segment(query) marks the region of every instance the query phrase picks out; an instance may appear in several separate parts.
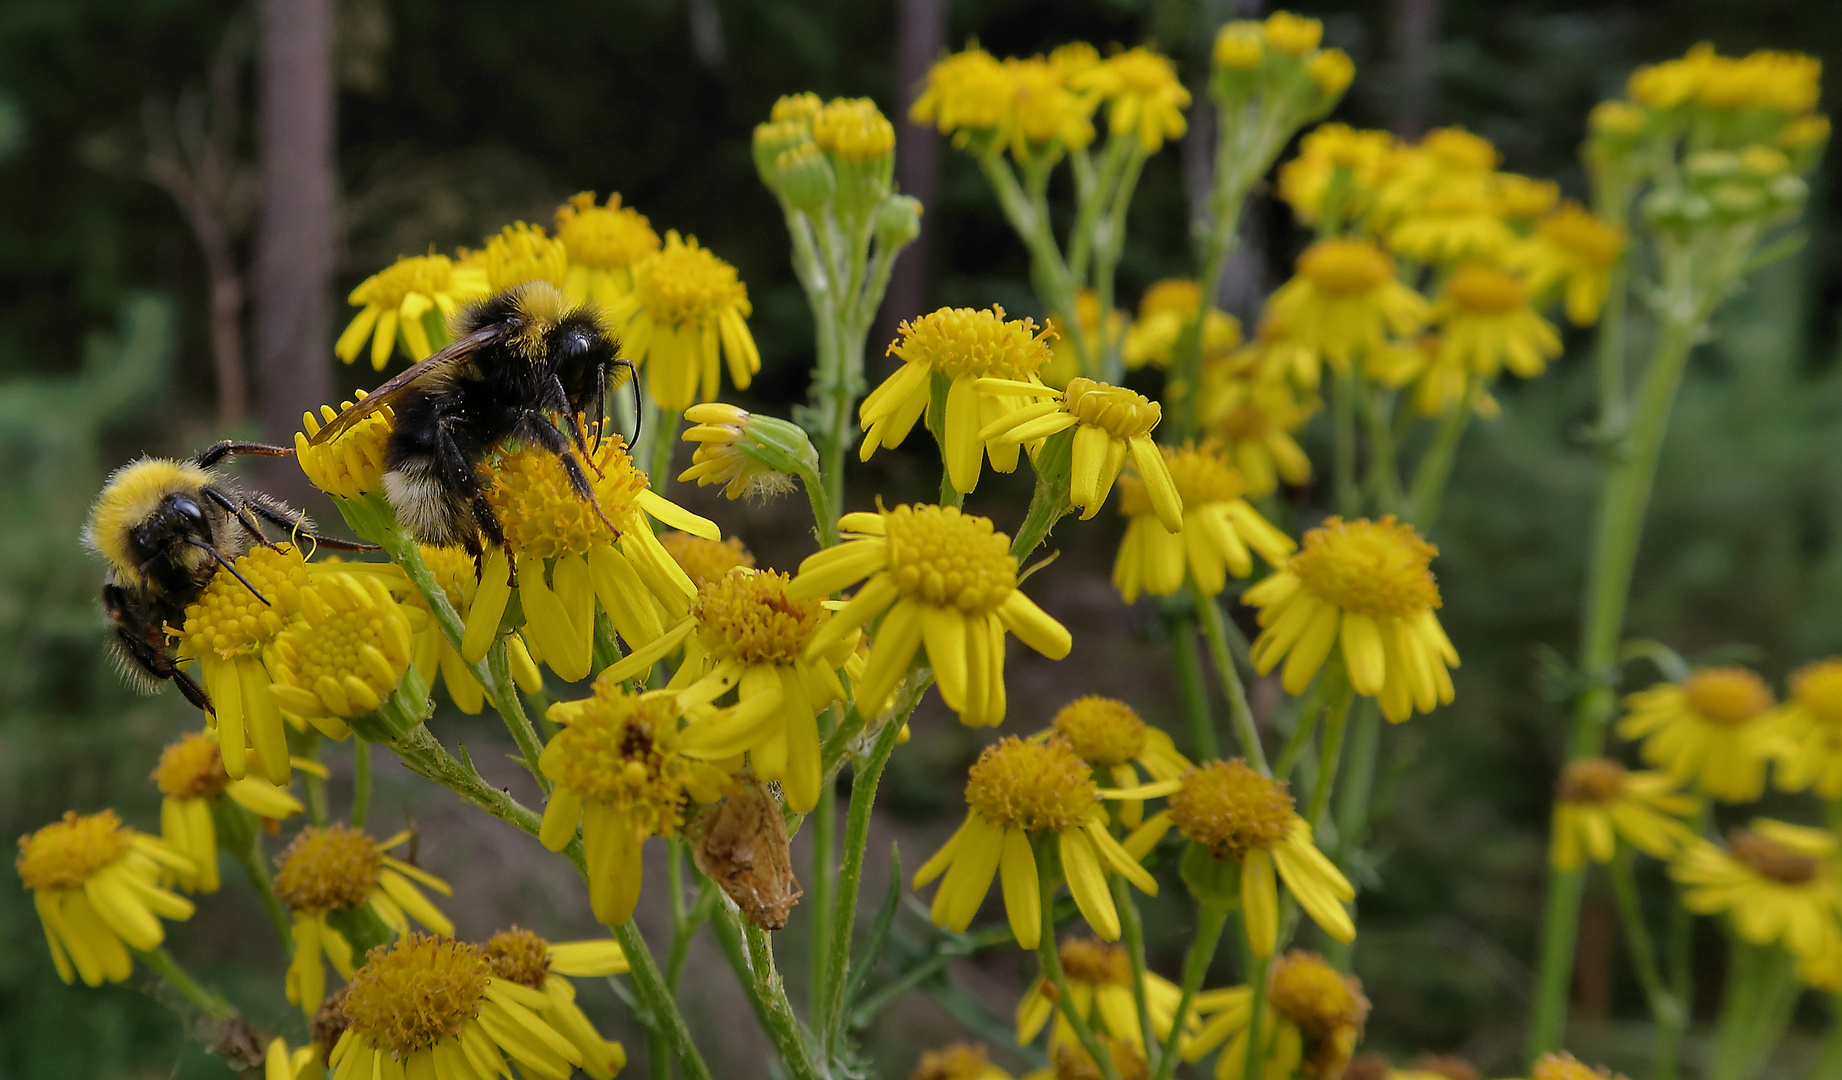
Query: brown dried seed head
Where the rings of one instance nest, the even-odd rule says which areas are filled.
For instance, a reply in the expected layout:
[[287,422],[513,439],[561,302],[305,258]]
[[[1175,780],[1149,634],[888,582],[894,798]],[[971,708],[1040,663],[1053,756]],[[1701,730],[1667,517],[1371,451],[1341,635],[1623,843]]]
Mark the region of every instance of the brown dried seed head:
[[754,925],[766,930],[782,929],[803,891],[794,875],[789,854],[789,840],[780,804],[766,786],[743,773],[737,791],[719,803],[704,809],[691,826],[694,861],[700,870],[718,884]]

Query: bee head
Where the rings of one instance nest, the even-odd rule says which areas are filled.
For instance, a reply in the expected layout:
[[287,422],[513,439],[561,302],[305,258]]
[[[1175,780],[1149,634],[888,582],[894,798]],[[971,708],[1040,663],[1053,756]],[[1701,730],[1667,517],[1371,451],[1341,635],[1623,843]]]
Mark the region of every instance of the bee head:
[[84,532],[84,543],[108,561],[119,580],[131,585],[141,585],[149,574],[159,574],[163,566],[188,572],[210,556],[192,544],[192,540],[211,541],[214,531],[215,508],[208,503],[203,489],[215,479],[209,471],[192,463],[166,459],[144,458],[124,466],[111,475],[94,506]]

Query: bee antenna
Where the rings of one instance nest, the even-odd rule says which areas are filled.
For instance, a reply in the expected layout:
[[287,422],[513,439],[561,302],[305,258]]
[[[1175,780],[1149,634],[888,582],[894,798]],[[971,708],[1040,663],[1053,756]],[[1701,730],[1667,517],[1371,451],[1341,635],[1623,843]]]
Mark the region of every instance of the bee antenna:
[[247,588],[258,600],[268,606],[272,606],[234,566],[230,561],[226,560],[222,554],[209,544],[191,537],[185,537],[184,542],[202,549],[209,553],[222,569],[228,572]]
[[643,420],[643,408],[640,383],[636,368],[630,360],[622,358],[614,361],[615,365],[625,367],[629,373],[629,380],[633,387],[635,402],[635,423],[634,434],[632,442],[637,443],[640,433]]

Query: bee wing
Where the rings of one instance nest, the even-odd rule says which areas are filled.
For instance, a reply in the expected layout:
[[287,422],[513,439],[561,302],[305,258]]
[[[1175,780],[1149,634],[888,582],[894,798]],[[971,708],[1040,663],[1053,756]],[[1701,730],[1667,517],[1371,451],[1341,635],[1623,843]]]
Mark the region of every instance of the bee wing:
[[474,353],[503,334],[503,326],[491,325],[460,338],[382,384],[353,406],[343,411],[309,440],[309,445],[319,445],[333,439],[375,411],[389,405],[422,380],[465,361]]

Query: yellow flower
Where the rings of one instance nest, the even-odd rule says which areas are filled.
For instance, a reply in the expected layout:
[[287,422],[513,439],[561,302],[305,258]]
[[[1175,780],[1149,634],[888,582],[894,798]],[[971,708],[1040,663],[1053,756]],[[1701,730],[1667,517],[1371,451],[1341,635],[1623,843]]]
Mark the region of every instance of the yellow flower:
[[[1192,765],[1176,749],[1168,734],[1147,724],[1125,701],[1088,695],[1067,704],[1053,717],[1050,730],[1037,737],[1060,736],[1099,775],[1110,778],[1116,787],[1127,788],[1140,784],[1139,768],[1154,782],[1178,780]],[[1134,829],[1142,822],[1142,800],[1121,800],[1121,823]]]
[[580,1049],[543,1014],[552,1001],[547,995],[494,974],[489,960],[479,945],[417,934],[372,952],[353,979],[341,1007],[349,1023],[327,1056],[334,1075],[354,1077],[436,1077],[442,1080],[490,1080],[510,1073],[507,1056],[528,1076],[567,1080],[574,1066],[584,1066],[592,1076],[607,1075],[588,1065]]
[[1169,139],[1180,138],[1187,130],[1182,111],[1190,105],[1191,95],[1178,78],[1170,59],[1142,46],[1119,53],[1076,75],[1071,81],[1075,89],[1095,95],[1107,103],[1107,121],[1110,135],[1122,138],[1135,137],[1141,153],[1153,154]]
[[[733,783],[725,771],[691,756],[679,723],[687,711],[673,690],[631,694],[611,668],[596,680],[592,698],[552,705],[547,716],[562,727],[542,752],[538,765],[553,784],[540,829],[540,842],[555,852],[567,847],[581,825],[593,913],[605,925],[616,926],[630,919],[641,889],[641,845],[650,835],[676,836],[684,821],[687,800],[714,802],[728,792]],[[715,723],[721,719],[705,716],[700,722]]]
[[152,776],[162,795],[161,828],[163,842],[190,860],[190,869],[169,869],[168,874],[185,890],[198,893],[216,893],[220,883],[217,862],[216,826],[213,815],[213,801],[223,796],[264,819],[281,820],[303,811],[303,805],[288,792],[259,776],[248,776],[233,782],[224,770],[216,737],[209,731],[189,734],[164,749]]
[[760,356],[745,319],[753,312],[745,287],[732,266],[691,240],[669,231],[663,249],[632,265],[633,290],[607,307],[607,316],[619,328],[626,356],[648,369],[648,389],[658,407],[677,413],[697,402],[716,400],[721,362],[726,361],[732,385],[745,390],[760,367]]
[[[1398,144],[1393,134],[1385,131],[1355,129],[1340,123],[1326,123],[1315,128],[1301,139],[1298,155],[1279,169],[1277,191],[1301,223],[1316,226],[1328,209],[1344,222],[1359,220],[1366,211],[1383,168]],[[1332,197],[1338,202],[1334,207],[1326,204]]]
[[1425,299],[1396,279],[1393,260],[1368,240],[1331,239],[1315,242],[1297,259],[1297,274],[1269,298],[1268,310],[1283,322],[1295,339],[1320,353],[1336,370],[1345,371],[1355,355],[1378,346],[1389,336],[1403,336],[1418,331],[1430,313]]
[[1006,141],[1014,158],[1022,163],[1043,155],[1053,160],[1065,150],[1085,148],[1096,136],[1090,117],[1099,100],[1070,88],[1086,76],[1081,73],[1070,75],[1052,62],[1036,57],[1027,60],[1011,58],[1003,61],[1003,71],[1010,81],[1011,109],[1005,123]]
[[[1501,157],[1492,144],[1483,138],[1456,127],[1432,130],[1416,145],[1397,147],[1382,164],[1369,219],[1379,231],[1387,232],[1405,218],[1433,211],[1436,217],[1447,217],[1458,211],[1474,214],[1490,208],[1491,175]],[[1471,221],[1436,222],[1423,231],[1427,240],[1444,237],[1451,227],[1471,226],[1484,229],[1483,241],[1501,241],[1502,235],[1484,222]],[[1460,242],[1475,240],[1481,237],[1459,235]]]
[[805,431],[792,423],[774,417],[752,414],[733,405],[711,402],[692,406],[684,415],[694,425],[683,433],[682,440],[696,444],[692,466],[679,475],[678,480],[695,480],[700,486],[725,485],[725,496],[732,500],[747,496],[766,497],[791,491],[797,476],[817,476],[818,458]]
[[[1125,947],[1090,938],[1073,938],[1060,943],[1058,953],[1069,991],[1069,1005],[1100,1035],[1125,1042],[1143,1053],[1144,1034],[1136,1011],[1131,963]],[[1078,1045],[1071,1025],[1058,1008],[1052,984],[1040,976],[1029,985],[1015,1012],[1017,1043],[1023,1047],[1033,1043],[1054,1015],[1055,1023],[1048,1043],[1052,1052],[1058,1047]],[[1151,972],[1146,972],[1144,991],[1154,1038],[1166,1038],[1173,1025],[1181,991],[1177,985]],[[1193,1027],[1193,1014],[1186,1018],[1187,1026]]]
[[682,645],[685,657],[667,686],[687,709],[718,701],[734,690],[738,709],[717,719],[697,720],[682,734],[681,751],[715,761],[750,753],[754,773],[762,780],[781,781],[787,805],[802,813],[817,805],[822,783],[818,713],[847,695],[837,673],[855,653],[860,633],[837,637],[821,654],[808,654],[808,647],[833,616],[814,598],[793,601],[787,597],[788,575],[740,568],[700,587],[688,615],[649,647],[637,649],[605,672],[604,679],[625,680],[643,676],[659,661]]
[[505,227],[499,234],[488,238],[482,254],[491,290],[496,293],[530,281],[544,281],[560,289],[564,286],[568,267],[567,249],[560,240],[549,238],[543,227],[517,222]]
[[[1045,385],[1064,389],[1070,380],[1083,372],[1065,320],[1052,314],[1046,317],[1044,331],[1051,358],[1037,371],[1037,376]],[[1119,340],[1125,323],[1125,313],[1116,308],[1109,313],[1102,328],[1098,296],[1094,289],[1084,287],[1077,292],[1075,303],[1075,318],[1092,353],[1097,356],[1104,352],[1111,342]]]
[[[1356,978],[1337,971],[1315,954],[1293,949],[1273,965],[1259,1030],[1264,1047],[1262,1076],[1269,1078],[1302,1076],[1320,1080],[1338,1080],[1348,1065],[1368,1014],[1369,1004]],[[1253,1002],[1252,987],[1243,986],[1201,993],[1194,999],[1198,1012],[1207,1017],[1197,1037],[1183,1044],[1183,1059],[1194,1062],[1225,1042],[1214,1069],[1215,1080],[1243,1080]]]
[[999,131],[1005,123],[1012,98],[1013,83],[1003,65],[990,54],[974,45],[963,51],[943,57],[930,68],[922,91],[910,109],[909,118],[917,124],[936,126],[941,133],[953,135],[955,146],[965,146],[973,135],[988,136]]
[[1575,202],[1567,201],[1540,222],[1533,237],[1511,249],[1506,258],[1510,265],[1528,274],[1530,291],[1541,296],[1557,286],[1564,287],[1564,305],[1568,318],[1576,325],[1587,325],[1595,321],[1607,295],[1610,272],[1621,256],[1626,241],[1624,230],[1601,220]]
[[1314,844],[1312,826],[1296,813],[1285,783],[1272,780],[1238,759],[1205,763],[1186,772],[1167,809],[1149,819],[1127,839],[1126,849],[1137,857],[1149,851],[1173,825],[1182,836],[1207,849],[1218,861],[1232,859],[1238,864],[1242,914],[1250,945],[1257,957],[1272,956],[1277,942],[1279,913],[1278,884],[1281,879],[1302,908],[1327,935],[1346,943],[1355,939],[1355,926],[1344,905],[1354,900],[1356,893],[1347,879]]
[[400,937],[410,934],[409,917],[436,934],[452,935],[453,924],[416,886],[417,882],[447,897],[453,892],[445,881],[385,852],[411,839],[407,829],[383,841],[375,841],[361,830],[337,823],[325,828],[306,826],[277,860],[278,868],[272,883],[274,894],[291,911],[293,956],[284,982],[287,999],[311,1018],[325,997],[324,957],[344,979],[354,978],[353,947],[328,918],[329,914],[366,908]]
[[[1028,405],[1031,399],[1013,394],[980,394],[975,385],[982,378],[1038,383],[1037,372],[1050,358],[1047,329],[1038,332],[1032,319],[1006,320],[1004,310],[996,305],[987,310],[943,308],[900,325],[901,338],[886,350],[905,362],[859,404],[860,422],[866,432],[859,457],[866,462],[879,447],[898,447],[924,413],[943,430],[942,458],[951,484],[962,494],[975,489],[987,452],[993,468],[1004,473],[1015,470],[1020,448],[1017,444],[988,445],[978,437],[981,429]],[[945,379],[944,416],[933,416],[935,383]]]
[[308,721],[330,738],[343,738],[351,731],[343,721],[377,710],[395,689],[410,664],[412,626],[409,610],[426,619],[425,611],[400,607],[378,575],[329,571],[300,591],[300,615],[270,643],[268,654],[273,678],[270,693],[286,714]]
[[825,104],[811,120],[811,129],[814,142],[829,155],[844,161],[861,164],[879,161],[893,153],[895,138],[894,128],[869,98],[845,99],[839,98]]
[[1447,668],[1458,666],[1459,657],[1438,621],[1439,591],[1428,565],[1438,550],[1390,514],[1378,522],[1362,519],[1347,523],[1334,516],[1305,534],[1303,547],[1283,568],[1245,592],[1243,602],[1261,609],[1257,618],[1262,629],[1251,653],[1256,669],[1264,675],[1286,658],[1282,681],[1289,694],[1301,694],[1334,648],[1355,692],[1377,698],[1384,716],[1393,723],[1406,720],[1416,708],[1423,713],[1453,700],[1454,690]]
[[30,891],[58,974],[67,985],[80,977],[87,986],[126,980],[133,969],[129,949],[145,951],[157,948],[165,940],[161,920],[187,920],[196,909],[190,901],[159,886],[162,872],[196,874],[192,860],[163,842],[125,826],[112,809],[90,815],[67,812],[63,819],[20,839],[16,867],[24,886]]
[[1628,1080],[1621,1074],[1613,1074],[1606,1067],[1590,1068],[1565,1052],[1542,1055],[1532,1066],[1529,1075],[1529,1080]]
[[1830,990],[1842,989],[1842,969],[1836,966],[1842,951],[1842,865],[1836,838],[1825,831],[1759,817],[1746,829],[1732,830],[1727,850],[1704,841],[1685,849],[1671,869],[1672,876],[1684,885],[1683,906],[1698,914],[1727,914],[1740,938],[1755,945],[1781,945],[1799,959],[1802,978]]
[[1292,539],[1272,526],[1245,500],[1246,486],[1220,446],[1209,444],[1160,448],[1182,510],[1177,530],[1170,530],[1161,515],[1155,512],[1145,484],[1137,477],[1129,477],[1121,484],[1121,511],[1130,519],[1113,567],[1113,582],[1128,604],[1136,600],[1141,590],[1157,596],[1170,596],[1182,588],[1187,574],[1204,594],[1214,597],[1224,589],[1229,574],[1242,579],[1252,573],[1250,547],[1271,565],[1282,566],[1296,547]]
[[1616,762],[1605,758],[1570,762],[1562,773],[1553,814],[1550,862],[1558,871],[1581,870],[1588,858],[1597,863],[1610,863],[1620,840],[1658,859],[1670,859],[1696,835],[1682,820],[1697,810],[1697,800],[1677,793],[1678,782],[1661,772],[1629,772]]
[[604,977],[628,971],[628,962],[618,945],[609,939],[552,944],[533,932],[515,927],[494,935],[479,947],[494,978],[542,993],[545,1004],[529,1003],[530,1009],[573,1044],[581,1056],[581,1068],[594,1080],[608,1080],[626,1065],[625,1049],[618,1043],[602,1037],[575,1002],[575,989],[565,976]]
[[1388,230],[1385,241],[1390,251],[1421,262],[1445,264],[1468,258],[1490,258],[1499,256],[1515,244],[1516,235],[1504,221],[1490,187],[1491,175],[1483,174],[1460,181],[1448,181],[1422,193],[1397,224]]
[[1769,689],[1757,675],[1738,666],[1697,670],[1684,684],[1662,683],[1626,697],[1628,713],[1617,725],[1617,734],[1626,740],[1644,739],[1641,755],[1646,762],[1664,770],[1679,783],[1695,783],[1704,793],[1727,803],[1749,802],[1758,799],[1764,791],[1767,761],[1774,744],[1773,699]]
[[[1162,369],[1170,364],[1182,334],[1194,319],[1201,301],[1200,285],[1193,279],[1165,279],[1150,285],[1141,299],[1137,318],[1128,329],[1120,352],[1128,371],[1150,366]],[[1201,353],[1205,364],[1232,353],[1242,342],[1241,326],[1237,318],[1212,305],[1203,319]]]
[[381,371],[400,337],[409,356],[417,362],[431,354],[436,346],[429,338],[429,314],[434,311],[435,329],[445,331],[445,321],[457,313],[461,306],[492,292],[485,269],[457,266],[445,255],[401,256],[394,265],[360,283],[350,294],[347,302],[362,308],[336,341],[335,352],[346,364],[354,361],[369,340],[371,365]]
[[1390,343],[1366,355],[1363,364],[1365,374],[1379,384],[1394,388],[1412,387],[1410,403],[1415,413],[1426,418],[1436,418],[1468,403],[1480,418],[1493,419],[1500,414],[1500,406],[1485,388],[1481,380],[1474,382],[1466,355],[1442,348],[1439,334],[1425,334],[1412,341]]
[[1824,799],[1834,800],[1842,796],[1842,658],[1830,658],[1804,666],[1791,677],[1791,699],[1779,707],[1775,720],[1778,732],[1776,784],[1783,791],[1799,791],[1811,788]]
[[959,1041],[941,1049],[923,1052],[909,1080],[1012,1080],[1009,1074],[989,1062],[986,1046]]
[[1562,347],[1557,329],[1530,307],[1530,289],[1514,275],[1482,261],[1467,262],[1451,275],[1433,310],[1441,329],[1437,357],[1490,380],[1505,366],[1521,377],[1536,377],[1544,371],[1548,359],[1559,355]]
[[1150,433],[1161,419],[1161,405],[1131,390],[1077,376],[1069,381],[1066,391],[1053,390],[1038,383],[986,378],[974,383],[980,395],[1049,399],[1012,411],[981,429],[976,438],[992,447],[994,459],[1002,446],[1004,454],[1014,454],[1016,445],[1034,445],[1061,432],[1073,430],[1070,452],[1070,501],[1088,521],[1102,508],[1129,456],[1138,473],[1153,510],[1168,529],[1181,527],[1182,504]]
[[585,469],[597,501],[593,506],[576,495],[556,455],[535,446],[494,454],[479,469],[488,482],[487,499],[504,530],[506,548],[488,551],[468,617],[462,655],[470,664],[483,658],[494,639],[510,597],[508,556],[515,563],[526,643],[536,660],[570,683],[586,678],[592,665],[595,609],[598,603],[631,649],[650,644],[660,636],[666,623],[682,616],[695,590],[658,541],[648,518],[713,539],[721,536],[715,524],[657,495],[634,466],[623,439],[592,425]]
[[826,655],[837,643],[882,614],[864,674],[854,680],[855,702],[866,718],[879,714],[920,648],[924,650],[946,704],[969,726],[994,726],[1002,721],[1007,707],[1003,678],[1005,631],[1052,659],[1065,658],[1073,644],[1068,631],[1019,591],[1008,536],[995,532],[989,519],[961,513],[957,508],[905,504],[892,510],[846,514],[840,521],[844,542],[805,558],[786,594],[791,602],[822,598],[868,578],[806,647],[808,659]]
[[686,573],[696,589],[722,578],[734,567],[755,568],[756,558],[735,536],[725,540],[709,539],[680,531],[669,530],[659,534],[660,542],[674,562]]
[[1265,55],[1263,25],[1253,20],[1237,20],[1223,25],[1218,32],[1212,47],[1212,59],[1215,67],[1236,72],[1253,72],[1261,66]]
[[1552,180],[1540,180],[1512,173],[1497,173],[1490,176],[1491,194],[1501,215],[1512,222],[1524,224],[1546,215],[1555,208],[1559,198],[1559,185]]
[[931,906],[933,923],[963,933],[986,897],[994,876],[1000,877],[1008,919],[1018,944],[1033,950],[1041,940],[1043,902],[1033,841],[1054,839],[1065,879],[1082,915],[1101,938],[1115,942],[1120,936],[1119,917],[1108,886],[1108,872],[1117,872],[1146,894],[1157,895],[1157,882],[1110,834],[1102,799],[1147,798],[1170,791],[1172,783],[1109,790],[1098,787],[1089,768],[1062,738],[1030,741],[1009,737],[986,748],[971,768],[966,791],[968,814],[960,828],[914,875],[913,886],[918,889],[945,873]]
[[1350,56],[1341,48],[1329,48],[1318,52],[1307,65],[1307,74],[1320,94],[1320,114],[1328,111],[1349,87],[1355,77],[1355,66]]
[[[1296,486],[1308,482],[1312,474],[1309,458],[1293,436],[1322,404],[1313,393],[1296,389],[1290,380],[1265,378],[1246,379],[1235,375],[1225,363],[1203,369],[1200,410],[1206,432],[1224,447],[1246,483],[1248,495],[1260,499],[1275,492],[1281,479]],[[1316,372],[1316,352],[1296,349],[1295,343],[1272,342],[1270,356],[1285,348],[1311,356],[1310,370]]]
[[320,1066],[320,1051],[314,1043],[310,1042],[290,1050],[285,1039],[279,1036],[271,1039],[265,1048],[262,1062],[263,1080],[317,1080],[324,1075]]
[[580,192],[555,211],[556,239],[566,248],[567,266],[562,284],[566,302],[573,307],[589,300],[608,308],[632,290],[632,269],[636,263],[660,250],[661,241],[646,217],[629,207],[622,207],[619,193],[610,193],[604,205],[596,205],[594,192]]
[[1303,56],[1318,48],[1322,37],[1322,23],[1317,19],[1300,16],[1286,11],[1275,11],[1268,16],[1262,27],[1266,45],[1274,51],[1293,56]]
[[[318,418],[311,412],[303,414],[301,431],[294,438],[295,458],[309,481],[319,490],[342,499],[362,499],[366,494],[382,491],[386,446],[395,425],[394,409],[387,405],[371,413],[331,441],[318,445],[311,444],[311,439],[342,412],[353,407],[353,401],[346,401],[336,411],[331,405],[322,405]],[[360,401],[367,395],[361,389],[354,396]]]
[[[424,683],[432,688],[438,674],[456,708],[469,715],[479,714],[484,704],[484,690],[460,652],[450,643],[437,622],[426,615],[411,621],[411,659]],[[484,584],[476,575],[478,567],[473,557],[462,548],[418,545],[425,564],[463,623],[471,621],[473,606]],[[543,677],[520,635],[507,636],[508,657],[515,682],[529,694],[543,690]],[[405,576],[398,587],[406,604],[426,614],[426,601]]]

